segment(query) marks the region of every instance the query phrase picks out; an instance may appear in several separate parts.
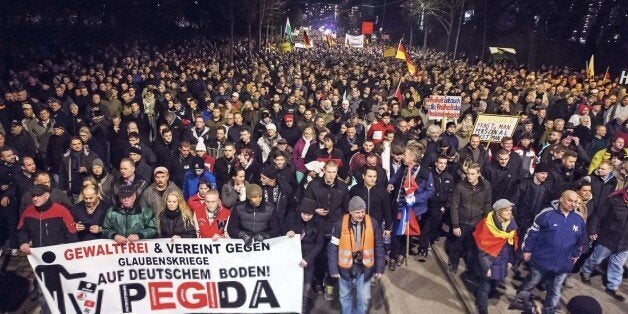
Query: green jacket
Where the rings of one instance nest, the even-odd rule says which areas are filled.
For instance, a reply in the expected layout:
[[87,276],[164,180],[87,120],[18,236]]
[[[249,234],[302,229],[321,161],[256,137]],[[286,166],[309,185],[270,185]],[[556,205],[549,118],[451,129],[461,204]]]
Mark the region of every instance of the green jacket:
[[141,239],[154,238],[157,236],[157,231],[155,223],[154,214],[153,210],[145,207],[141,208],[136,205],[131,209],[129,211],[118,206],[112,206],[107,211],[103,225],[103,234],[106,238],[113,239],[116,235],[120,235],[127,237],[131,234],[137,234]]

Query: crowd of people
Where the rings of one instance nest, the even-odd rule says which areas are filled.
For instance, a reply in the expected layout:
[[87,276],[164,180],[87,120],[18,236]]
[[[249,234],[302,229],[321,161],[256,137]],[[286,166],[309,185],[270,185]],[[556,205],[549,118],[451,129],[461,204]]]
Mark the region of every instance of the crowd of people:
[[[145,43],[91,47],[92,54],[81,55],[69,47],[56,53],[16,55],[16,67],[0,101],[0,183],[1,241],[5,254],[30,253],[30,248],[93,239],[111,239],[120,244],[152,238],[237,238],[249,245],[275,236],[300,234],[305,281],[303,313],[307,311],[310,288],[331,301],[337,285],[343,313],[365,313],[369,305],[371,281],[405,264],[405,215],[417,217],[422,232],[414,242],[420,262],[430,257],[430,244],[445,235],[450,272],[456,275],[462,258],[470,281],[475,283],[478,313],[487,313],[489,292],[510,273],[530,272],[511,306],[531,310],[530,291],[540,283],[548,289],[543,313],[555,313],[563,286],[570,287],[571,273],[580,272],[581,280],[587,284],[595,267],[608,257],[606,292],[621,302],[625,298],[618,291],[628,253],[627,125],[628,101],[625,88],[603,78],[587,78],[582,72],[563,67],[544,66],[536,71],[506,63],[488,63],[448,59],[446,54],[433,51],[410,52],[418,67],[416,75],[408,75],[403,61],[383,57],[379,45],[349,51],[344,47],[320,47],[287,53],[271,50],[256,52],[239,43],[232,49],[197,38],[160,47]],[[519,122],[514,134],[493,143],[482,142],[473,125],[481,113],[516,116]],[[423,100],[430,95],[462,96],[460,118],[447,122],[431,119]],[[399,87],[401,100],[394,96]]]

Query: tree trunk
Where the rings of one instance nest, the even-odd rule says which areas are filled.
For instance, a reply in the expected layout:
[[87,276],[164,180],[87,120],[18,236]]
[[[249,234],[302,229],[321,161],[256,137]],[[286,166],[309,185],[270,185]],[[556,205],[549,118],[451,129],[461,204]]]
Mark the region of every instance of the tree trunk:
[[453,25],[455,17],[455,13],[453,5],[450,9],[449,16],[449,24],[450,26],[448,31],[447,29],[447,36],[446,47],[445,51],[448,52],[450,51],[452,36]]
[[264,0],[261,0],[257,2],[259,3],[258,10],[259,14],[258,19],[258,40],[257,38],[258,44],[258,51],[261,51],[262,47],[262,29],[265,16],[266,12],[265,11],[265,7],[263,3]]
[[480,55],[481,60],[484,60],[485,56],[486,42],[487,33],[488,15],[488,0],[484,0],[484,14],[482,42],[481,57]]
[[424,20],[424,30],[423,45],[423,49],[426,50],[427,50],[428,32],[428,25],[427,21],[428,17],[429,16],[425,15]]
[[234,51],[235,47],[234,38],[234,26],[235,22],[234,11],[234,6],[233,1],[230,1],[230,53],[229,51],[230,59],[230,63],[233,63],[234,59]]

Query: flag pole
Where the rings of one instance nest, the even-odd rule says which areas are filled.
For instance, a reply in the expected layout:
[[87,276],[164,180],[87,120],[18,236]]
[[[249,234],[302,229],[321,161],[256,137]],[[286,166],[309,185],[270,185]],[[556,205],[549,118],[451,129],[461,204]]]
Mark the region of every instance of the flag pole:
[[[410,247],[409,222],[409,216],[406,215],[408,218],[406,222],[405,221],[406,228],[405,226],[406,236],[406,249],[405,264],[406,268],[408,266],[409,252]],[[407,208],[406,211],[408,210]],[[410,214],[409,212],[408,215]]]

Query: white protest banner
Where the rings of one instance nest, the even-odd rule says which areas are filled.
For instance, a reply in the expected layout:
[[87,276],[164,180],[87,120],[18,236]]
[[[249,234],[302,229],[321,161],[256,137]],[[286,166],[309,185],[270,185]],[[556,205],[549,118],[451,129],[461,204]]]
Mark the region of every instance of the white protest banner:
[[345,36],[345,46],[348,46],[354,48],[363,48],[364,46],[364,35],[357,35],[355,36],[347,34]]
[[623,70],[620,75],[619,78],[619,84],[622,85],[628,85],[628,70]]
[[477,120],[474,127],[473,134],[478,134],[481,141],[489,141],[489,137],[491,142],[500,141],[504,137],[512,137],[518,122],[518,117],[516,116],[482,114],[478,116]]
[[425,102],[428,106],[428,120],[439,120],[444,118],[451,119],[455,119],[460,116],[461,108],[461,96],[431,95],[425,99]]
[[223,239],[214,242],[208,239],[160,239],[146,240],[120,245],[111,240],[97,240],[32,249],[32,254],[28,256],[43,293],[53,313],[187,313],[192,312],[215,313],[260,313],[301,312],[303,270],[298,265],[301,259],[300,237],[289,238],[285,236],[254,243],[249,247],[245,247],[244,241],[236,239]]

